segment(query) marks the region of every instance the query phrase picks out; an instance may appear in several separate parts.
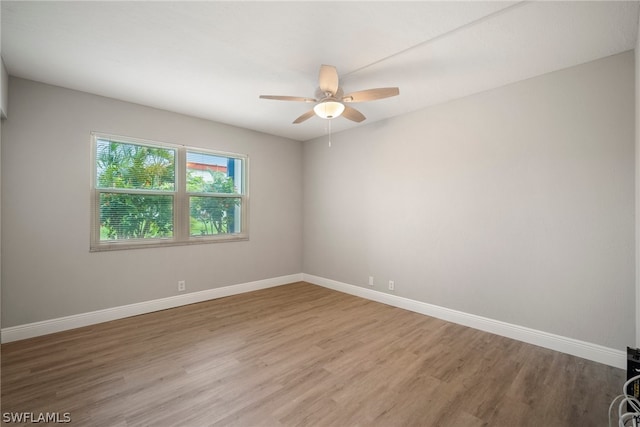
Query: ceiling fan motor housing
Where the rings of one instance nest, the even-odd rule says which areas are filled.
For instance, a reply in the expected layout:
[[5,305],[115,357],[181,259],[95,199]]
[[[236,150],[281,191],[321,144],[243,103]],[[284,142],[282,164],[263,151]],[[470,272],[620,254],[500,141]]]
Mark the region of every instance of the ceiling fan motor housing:
[[328,92],[323,91],[322,89],[318,87],[315,92],[315,98],[321,101],[330,98],[335,98],[336,100],[340,100],[343,98],[344,92],[342,88],[340,87],[336,90],[335,94]]

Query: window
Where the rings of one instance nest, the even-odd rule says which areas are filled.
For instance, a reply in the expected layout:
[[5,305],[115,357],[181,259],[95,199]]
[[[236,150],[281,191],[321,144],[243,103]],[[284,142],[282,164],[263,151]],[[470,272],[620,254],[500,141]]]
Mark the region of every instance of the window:
[[248,205],[247,190],[247,156],[94,133],[92,137],[92,216],[91,251],[239,240],[248,239],[247,220]]

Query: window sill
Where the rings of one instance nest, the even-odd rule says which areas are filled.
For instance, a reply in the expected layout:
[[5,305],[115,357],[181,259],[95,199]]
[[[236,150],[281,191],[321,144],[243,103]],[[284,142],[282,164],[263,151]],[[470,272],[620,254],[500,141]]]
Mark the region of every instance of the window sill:
[[98,252],[124,250],[154,248],[180,246],[186,246],[230,242],[249,241],[249,235],[240,233],[220,236],[214,238],[208,237],[193,237],[188,240],[182,241],[167,239],[157,239],[145,241],[140,240],[118,241],[104,241],[96,245],[90,246],[90,252]]

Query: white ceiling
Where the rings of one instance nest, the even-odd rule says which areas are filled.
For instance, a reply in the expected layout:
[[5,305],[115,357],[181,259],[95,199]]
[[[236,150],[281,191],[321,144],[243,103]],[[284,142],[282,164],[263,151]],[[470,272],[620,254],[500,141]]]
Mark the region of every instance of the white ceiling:
[[331,122],[333,132],[355,127],[635,48],[637,34],[639,2],[498,2],[491,1],[449,2],[414,1],[406,2],[243,2],[109,2],[1,1],[1,53],[11,75],[173,111],[298,140],[307,140],[325,134],[328,121],[315,117],[295,126],[290,122],[310,108],[310,104],[257,99],[260,94],[314,97],[320,64],[336,65],[346,92],[386,86],[399,86],[401,96],[354,105],[368,117],[361,125],[339,117]]

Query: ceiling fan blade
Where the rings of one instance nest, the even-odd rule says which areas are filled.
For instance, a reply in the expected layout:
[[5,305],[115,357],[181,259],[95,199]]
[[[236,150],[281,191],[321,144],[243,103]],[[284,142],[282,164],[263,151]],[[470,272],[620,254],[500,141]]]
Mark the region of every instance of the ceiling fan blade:
[[342,116],[346,118],[355,122],[361,122],[367,118],[359,111],[351,107],[347,106],[345,106],[344,113],[343,111]]
[[360,91],[355,92],[348,94],[343,97],[343,102],[360,102],[371,101],[390,97],[399,95],[399,88],[395,87],[390,87],[386,88],[381,88],[371,89]]
[[326,65],[321,65],[319,76],[319,86],[322,92],[329,92],[330,94],[335,96],[339,86],[339,79],[337,71],[334,66]]
[[315,115],[315,113],[313,109],[311,109],[297,118],[297,119],[293,121],[293,124],[298,124],[307,120]]
[[280,100],[285,101],[289,101],[310,102],[317,102],[317,100],[310,98],[302,97],[288,96],[266,95],[260,95],[259,98],[262,99]]

